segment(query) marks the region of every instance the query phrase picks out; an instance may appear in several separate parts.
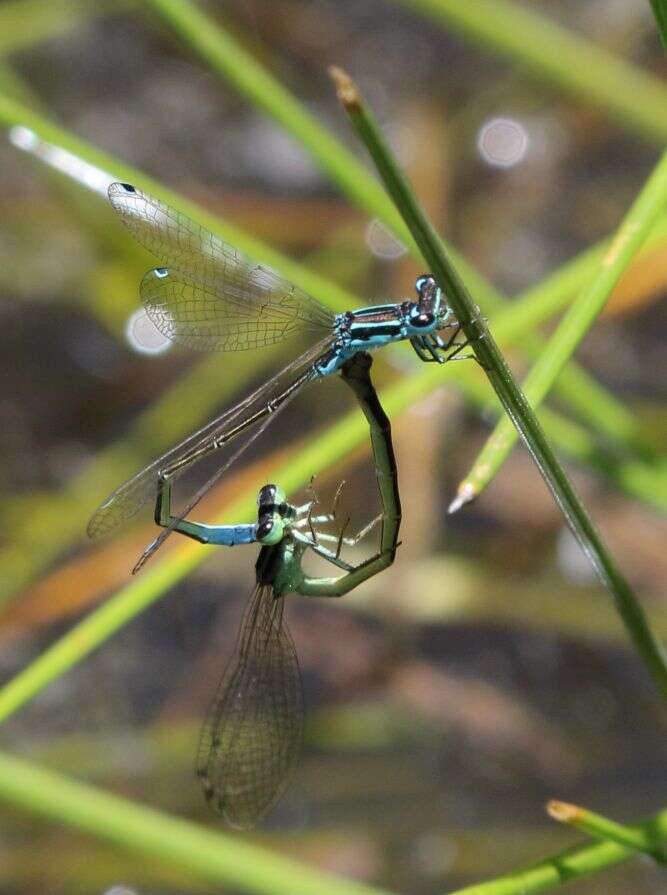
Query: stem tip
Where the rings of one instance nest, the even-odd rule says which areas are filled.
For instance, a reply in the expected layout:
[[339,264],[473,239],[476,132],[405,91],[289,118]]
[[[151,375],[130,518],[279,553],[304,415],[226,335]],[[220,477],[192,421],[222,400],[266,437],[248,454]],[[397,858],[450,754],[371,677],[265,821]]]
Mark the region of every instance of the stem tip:
[[557,800],[550,800],[547,804],[546,809],[549,815],[554,819],[562,823],[573,823],[581,817],[582,809],[574,805]]
[[463,507],[474,500],[478,494],[475,489],[471,484],[466,484],[460,488],[457,495],[450,504],[447,510],[447,514],[453,514],[459,511]]
[[342,104],[349,108],[353,107],[358,108],[361,104],[361,98],[357,86],[345,70],[337,66],[333,65],[329,67],[328,72],[336,87],[337,95]]

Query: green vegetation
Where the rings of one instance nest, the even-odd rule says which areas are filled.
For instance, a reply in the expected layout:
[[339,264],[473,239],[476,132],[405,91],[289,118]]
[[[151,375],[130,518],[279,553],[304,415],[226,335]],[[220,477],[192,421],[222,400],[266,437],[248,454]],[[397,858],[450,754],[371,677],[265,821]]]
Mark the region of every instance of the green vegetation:
[[[667,663],[664,647],[569,482],[554,449],[598,473],[627,494],[661,512],[667,512],[667,459],[637,415],[573,360],[574,351],[598,317],[621,275],[667,241],[667,157],[661,158],[616,233],[509,302],[479,272],[436,233],[396,163],[381,132],[351,82],[339,76],[338,86],[356,129],[374,158],[380,181],[226,28],[189,0],[146,0],[126,6],[151,29],[161,18],[212,72],[233,85],[248,102],[271,117],[310,155],[335,188],[366,215],[379,220],[444,282],[456,313],[496,395],[473,364],[425,367],[410,363],[401,348],[386,355],[404,368],[399,379],[383,366],[381,399],[392,420],[445,385],[457,388],[472,406],[502,418],[459,492],[458,507],[491,483],[517,439],[500,405],[526,441],[557,502],[612,595],[636,650],[661,694],[667,695]],[[300,862],[70,779],[6,753],[0,754],[0,799],[28,814],[74,829],[204,882],[250,892],[337,895],[386,895],[386,891],[314,870]],[[4,580],[2,601],[20,606],[19,594],[77,542],[92,501],[170,443],[184,435],[275,361],[276,352],[238,361],[232,381],[217,358],[202,360],[174,381],[161,397],[136,415],[130,432],[105,449],[85,468],[75,471],[62,489],[16,497],[3,512],[27,522],[0,554]],[[558,91],[564,91],[649,141],[663,145],[667,136],[667,89],[662,83],[522,5],[504,0],[475,0],[475,5],[446,0],[401,0],[411,7],[526,69]],[[0,59],[0,124],[7,129],[18,125],[162,199],[285,276],[336,311],[365,303],[364,299],[309,266],[275,250],[237,226],[72,133],[43,113],[16,72]],[[183,543],[106,599],[0,689],[0,722],[4,722],[172,590],[210,556],[214,549]],[[594,840],[548,857],[529,867],[459,890],[451,895],[522,895],[547,891],[635,858],[640,851],[663,863],[667,838],[667,811],[633,827],[563,803],[551,803],[551,814]],[[291,492],[347,458],[366,441],[366,423],[356,411],[265,462],[263,470]],[[118,4],[35,0],[11,0],[0,9],[0,54],[16,52],[63,33],[94,16],[118,12]],[[232,522],[251,515],[258,483],[241,483],[217,521]],[[525,382],[525,398],[496,343],[536,362]],[[667,45],[667,8],[662,0],[650,0],[663,41]],[[127,252],[122,237],[100,233],[112,256]],[[548,341],[537,329],[564,310],[564,317]],[[123,316],[98,307],[90,310],[112,327]],[[554,394],[561,407],[531,408]]]

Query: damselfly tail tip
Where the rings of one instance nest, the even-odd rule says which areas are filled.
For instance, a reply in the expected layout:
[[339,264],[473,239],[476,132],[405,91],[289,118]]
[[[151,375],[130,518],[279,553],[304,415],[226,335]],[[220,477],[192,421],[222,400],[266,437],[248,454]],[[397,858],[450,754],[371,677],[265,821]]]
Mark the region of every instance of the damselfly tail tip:
[[143,555],[135,564],[131,571],[132,576],[136,575],[141,569],[146,561]]
[[474,500],[477,495],[474,489],[470,484],[465,484],[459,491],[456,497],[452,500],[446,512],[451,515],[457,512],[466,505]]
[[138,573],[143,567],[147,561],[152,555],[156,548],[157,544],[157,538],[146,548],[137,561],[132,569],[131,574],[134,575]]

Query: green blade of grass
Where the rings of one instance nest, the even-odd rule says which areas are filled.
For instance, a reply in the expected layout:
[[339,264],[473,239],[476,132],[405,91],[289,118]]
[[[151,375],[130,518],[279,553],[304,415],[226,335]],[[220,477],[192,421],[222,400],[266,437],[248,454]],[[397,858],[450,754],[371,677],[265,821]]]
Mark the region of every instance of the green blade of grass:
[[[538,409],[538,417],[548,436],[565,456],[605,477],[623,492],[664,514],[667,503],[667,456],[649,463],[617,456],[614,452],[598,444],[590,432],[581,425],[543,406]],[[483,413],[488,414],[490,410],[499,417],[503,410],[497,401],[489,408],[489,391],[479,379],[466,376],[459,376],[456,383],[467,399]]]
[[105,0],[38,0],[6,0],[0,6],[0,54],[4,55],[29,48],[43,40],[61,36],[86,22],[93,16],[121,12],[130,5],[130,0],[115,1]]
[[[290,892],[295,895],[387,895],[386,891],[348,879],[338,878],[292,859],[282,857],[234,836],[181,820],[49,770],[4,752],[0,752],[0,799],[20,810],[54,823],[68,826],[141,856],[191,873],[194,878],[262,895]],[[526,869],[458,890],[449,895],[535,895],[623,863],[637,854],[633,849],[608,841],[575,847],[543,860]],[[662,811],[635,829],[652,829],[662,842],[667,835],[667,811]]]
[[[588,284],[568,310],[534,366],[523,383],[524,394],[533,407],[538,406],[546,397],[573,354],[603,309],[613,289],[645,239],[652,226],[667,205],[667,154],[665,152],[622,222],[609,248],[599,261]],[[467,475],[459,485],[456,503],[460,505],[476,498],[496,475],[509,455],[516,442],[518,434],[511,422],[506,418],[499,422]]]
[[[551,856],[524,869],[449,893],[449,895],[533,895],[554,889],[625,862],[637,854],[635,849],[608,840],[570,848],[557,855]],[[643,830],[653,830],[654,840],[667,841],[667,810],[664,810],[635,827],[628,827],[630,831],[639,833]]]
[[144,5],[153,9],[186,41],[211,68],[233,84],[240,93],[273,118],[309,153],[319,166],[344,193],[354,196],[356,202],[372,216],[378,216],[393,229],[401,240],[410,243],[411,237],[400,218],[375,180],[358,160],[268,71],[218,22],[189,0],[144,0]]
[[[191,0],[143,0],[144,4],[160,15],[192,49],[218,73],[228,80],[252,103],[266,112],[290,134],[345,195],[371,218],[378,218],[414,256],[416,260],[422,261],[418,247],[400,215],[372,173],[337,139],[266,69],[217,21],[205,13]],[[461,257],[451,245],[447,247],[475,290],[487,313],[502,304],[502,297],[489,282]]]
[[667,50],[667,0],[650,0],[656,22],[664,48]]
[[268,895],[287,892],[293,895],[385,895],[386,891],[347,878],[337,877],[292,859],[276,854],[228,833],[211,830],[187,820],[182,820],[61,775],[2,752],[0,756],[0,798],[23,810],[57,823],[69,826],[169,867],[187,871],[195,878],[236,890]]
[[[425,13],[430,19],[440,22],[484,46],[525,66],[539,78],[606,112],[630,130],[663,146],[667,140],[667,87],[657,79],[639,70],[584,38],[577,36],[525,5],[509,0],[475,0],[469,3],[458,0],[399,0],[403,5]],[[653,0],[655,6],[664,0]]]
[[598,840],[613,842],[623,847],[647,854],[660,863],[665,863],[665,853],[663,849],[664,835],[662,837],[663,842],[659,842],[654,830],[643,827],[628,827],[581,807],[552,799],[547,806],[547,811],[551,817],[561,823],[569,825]]
[[380,176],[419,245],[429,268],[444,291],[469,343],[511,420],[521,435],[564,516],[603,584],[608,588],[636,649],[650,673],[659,692],[667,697],[667,655],[663,645],[652,630],[647,617],[629,585],[615,563],[551,447],[535,415],[521,391],[461,278],[449,259],[439,238],[416,199],[381,132],[351,79],[338,68],[332,71],[340,99],[356,132],[374,160]]

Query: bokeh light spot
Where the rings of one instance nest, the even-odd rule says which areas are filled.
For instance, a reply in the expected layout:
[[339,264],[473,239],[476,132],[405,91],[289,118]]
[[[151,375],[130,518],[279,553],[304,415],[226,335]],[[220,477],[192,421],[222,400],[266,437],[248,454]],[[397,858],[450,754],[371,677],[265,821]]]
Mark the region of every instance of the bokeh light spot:
[[172,342],[161,333],[150,319],[142,307],[129,316],[125,329],[126,340],[137,353],[148,354],[160,354],[166,352],[172,346]]
[[486,163],[494,167],[509,168],[514,166],[523,160],[528,150],[529,140],[527,132],[522,124],[513,119],[498,117],[485,122],[478,134],[477,143],[478,151]]
[[407,251],[404,245],[396,239],[384,225],[379,220],[374,219],[367,225],[365,237],[367,245],[372,253],[377,257],[389,260],[394,260],[404,255]]

